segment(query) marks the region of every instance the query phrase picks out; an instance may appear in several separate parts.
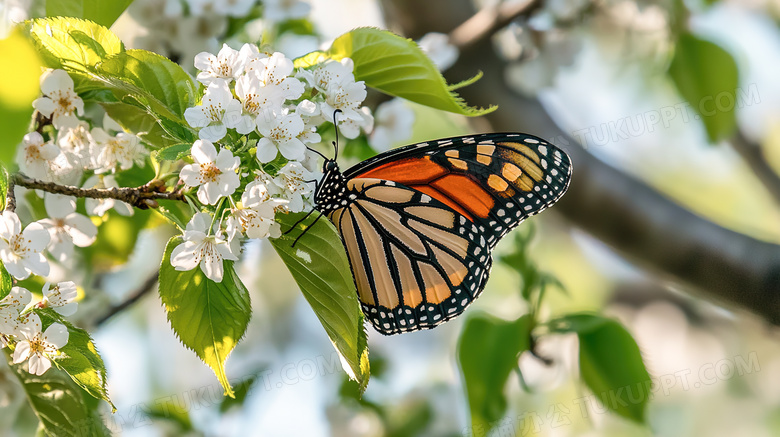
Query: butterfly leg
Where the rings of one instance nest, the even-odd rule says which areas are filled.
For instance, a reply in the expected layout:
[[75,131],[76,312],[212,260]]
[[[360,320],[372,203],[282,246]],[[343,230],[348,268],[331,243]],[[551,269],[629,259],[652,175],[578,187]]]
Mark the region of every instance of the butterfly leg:
[[[315,219],[314,222],[305,229],[304,230],[294,241],[291,247],[294,247],[295,245],[301,237],[317,223],[322,216],[323,218],[323,214],[319,214]],[[308,213],[306,217],[308,217]]]
[[286,235],[289,233],[308,218],[311,214],[315,212],[315,209],[310,210],[305,216],[297,221],[286,231],[282,234]]

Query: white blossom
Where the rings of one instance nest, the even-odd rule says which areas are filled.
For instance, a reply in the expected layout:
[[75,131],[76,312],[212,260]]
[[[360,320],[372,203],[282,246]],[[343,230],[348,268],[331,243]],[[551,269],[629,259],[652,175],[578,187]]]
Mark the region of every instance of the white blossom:
[[241,204],[231,210],[231,215],[227,221],[227,234],[232,241],[237,235],[243,234],[252,239],[277,238],[281,236],[281,229],[279,223],[274,220],[276,212],[284,209],[288,202],[286,199],[271,197],[265,181],[255,180],[247,185],[242,196]]
[[247,73],[256,74],[264,86],[274,85],[279,86],[285,91],[288,99],[298,99],[304,90],[304,85],[297,79],[290,76],[294,69],[294,65],[293,61],[280,52],[275,52],[269,57],[257,58],[249,62],[247,69]]
[[313,102],[309,100],[302,100],[296,107],[295,113],[301,116],[301,117],[304,122],[304,128],[301,133],[297,137],[302,143],[315,144],[321,142],[321,137],[317,132],[317,125],[321,123],[324,119],[321,117],[320,108]]
[[340,131],[346,138],[353,139],[360,135],[361,129],[369,133],[373,128],[374,122],[374,118],[369,108],[365,106],[354,112],[358,115],[357,116],[343,119],[343,121],[339,115],[337,120],[339,124]]
[[343,112],[337,116],[341,123],[340,126],[345,137],[352,139],[356,138],[359,134],[359,128],[370,130],[373,120],[368,109],[360,107],[367,94],[365,83],[362,81],[357,82],[345,80],[338,82],[331,82],[325,92],[325,101],[320,103],[320,109],[323,115],[332,115],[337,108]]
[[32,295],[27,289],[20,287],[13,287],[7,296],[0,300],[0,335],[16,335],[20,314],[32,300]]
[[33,101],[33,107],[46,117],[50,117],[55,128],[59,129],[77,126],[79,122],[78,118],[74,115],[74,111],[79,115],[83,115],[84,111],[84,104],[82,100],[74,91],[74,82],[64,70],[57,69],[45,72],[40,79],[41,89],[44,96]]
[[232,94],[227,84],[223,81],[212,82],[207,88],[202,101],[202,105],[197,106],[186,109],[184,115],[186,120],[192,127],[201,128],[199,132],[199,138],[213,142],[219,141],[227,134],[227,128],[225,124],[225,115],[227,110],[233,113],[241,110],[241,103],[234,99]]
[[[119,200],[111,199],[97,199],[87,198],[85,201],[86,210],[89,215],[98,216],[102,216],[108,212],[112,208],[116,210],[121,216],[130,216],[134,215],[134,210],[131,205]],[[111,188],[119,188],[119,184],[117,183],[114,175],[108,174],[97,174],[88,178],[82,186],[87,189],[96,188],[100,189]]]
[[232,107],[226,111],[225,118],[225,123],[228,128],[235,128],[237,132],[243,135],[247,134],[255,130],[256,126],[256,119],[258,115],[268,116],[273,114],[275,108],[281,108],[284,98],[280,88],[273,86],[264,86],[256,75],[244,75],[237,80],[235,89],[237,97],[241,103],[240,107]]
[[213,281],[218,283],[222,281],[224,273],[223,260],[237,261],[238,259],[235,253],[237,249],[229,244],[221,235],[211,235],[211,228],[212,217],[205,213],[199,213],[194,215],[188,224],[184,233],[184,242],[175,248],[171,255],[171,263],[177,271],[189,271],[199,266],[205,275]]
[[391,146],[409,139],[412,135],[412,130],[415,119],[414,111],[401,99],[397,98],[386,102],[382,103],[377,109],[374,115],[374,126],[368,141],[372,148],[379,152],[389,150]]
[[272,22],[279,22],[289,20],[305,18],[311,12],[311,6],[309,3],[299,0],[264,0],[263,18]]
[[83,170],[93,168],[93,163],[90,155],[95,151],[96,143],[90,132],[87,122],[80,122],[77,126],[59,130],[57,138],[57,143],[65,157],[72,167]]
[[240,178],[236,172],[240,163],[240,157],[234,157],[230,150],[222,149],[218,154],[214,145],[209,140],[196,140],[192,148],[192,155],[195,163],[184,166],[180,173],[181,180],[189,187],[198,187],[198,199],[205,204],[215,205],[220,198],[232,195],[240,184]]
[[344,83],[354,83],[355,80],[353,72],[354,68],[354,63],[351,58],[344,58],[339,61],[329,60],[312,71],[306,70],[302,70],[296,75],[301,79],[305,80],[319,91],[324,92],[332,85],[336,85]]
[[129,170],[135,163],[142,167],[147,152],[146,148],[142,145],[139,138],[135,135],[124,132],[120,132],[115,135],[110,135],[106,130],[99,128],[95,128],[90,132],[94,140],[94,145],[92,151],[93,167],[97,173],[104,173],[114,171],[118,168],[122,170]]
[[304,123],[300,115],[293,113],[269,117],[261,116],[257,118],[257,129],[263,137],[258,141],[256,156],[260,162],[265,163],[272,161],[277,157],[277,149],[287,160],[297,160],[305,158],[306,145],[297,137],[304,132]]
[[60,349],[67,344],[69,337],[69,333],[66,327],[59,323],[53,323],[43,332],[41,332],[41,322],[37,315],[32,314],[34,317],[29,318],[29,322],[20,328],[20,334],[23,339],[17,343],[13,356],[13,360],[14,364],[18,364],[28,360],[28,371],[32,374],[42,376],[51,366],[50,358],[56,355]]
[[290,212],[299,212],[303,211],[311,206],[311,197],[314,191],[314,177],[300,162],[294,161],[290,161],[280,169],[272,180],[273,184],[268,186],[269,192],[274,195],[278,194],[289,201],[287,207]]
[[76,212],[76,200],[72,197],[48,193],[44,197],[45,208],[49,218],[38,221],[49,232],[51,239],[49,246],[49,251],[59,262],[64,263],[72,259],[74,252],[74,245],[80,247],[89,247],[96,239],[98,230],[94,223],[87,217]]
[[44,142],[42,135],[37,132],[30,132],[24,136],[23,141],[17,156],[17,162],[22,172],[33,178],[49,181],[53,180],[55,174],[57,170],[53,165],[62,152],[56,145],[51,142]]
[[76,313],[78,303],[76,301],[78,294],[78,290],[74,282],[69,281],[67,282],[61,282],[55,285],[47,282],[43,287],[42,291],[44,296],[38,307],[43,308],[53,308],[55,311],[64,316],[70,316]]
[[418,43],[420,47],[430,58],[440,71],[445,71],[455,63],[459,56],[459,49],[450,43],[448,35],[442,33],[430,32],[423,36]]
[[18,280],[27,279],[31,273],[42,276],[48,275],[50,270],[49,264],[42,252],[49,244],[50,236],[47,230],[39,223],[32,223],[22,230],[21,222],[15,213],[5,210],[0,217],[0,259],[9,273]]
[[245,64],[245,60],[241,57],[239,51],[233,49],[224,43],[223,46],[216,56],[207,52],[202,52],[195,56],[194,61],[194,67],[201,71],[197,75],[197,80],[207,86],[212,82],[221,81],[230,82],[234,79],[238,78],[243,72]]

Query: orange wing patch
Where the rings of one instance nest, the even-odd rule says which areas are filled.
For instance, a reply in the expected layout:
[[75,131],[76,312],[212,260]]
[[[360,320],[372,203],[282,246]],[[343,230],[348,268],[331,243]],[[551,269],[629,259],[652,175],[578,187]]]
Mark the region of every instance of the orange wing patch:
[[426,156],[422,158],[410,158],[387,163],[361,174],[355,176],[355,178],[375,178],[388,180],[409,186],[419,184],[425,184],[432,180],[443,176],[449,173],[447,169],[436,163]]
[[434,181],[430,185],[466,209],[470,214],[483,218],[487,218],[494,205],[495,201],[491,195],[476,182],[467,176],[458,174],[449,174],[439,179]]

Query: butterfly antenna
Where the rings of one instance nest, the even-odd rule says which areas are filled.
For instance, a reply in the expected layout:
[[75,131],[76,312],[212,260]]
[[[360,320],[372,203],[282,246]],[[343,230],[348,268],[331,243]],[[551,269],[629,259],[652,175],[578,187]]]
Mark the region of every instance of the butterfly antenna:
[[336,109],[333,114],[333,123],[335,128],[336,136],[336,141],[334,142],[333,143],[335,151],[335,155],[334,160],[337,159],[338,155],[339,132],[339,131],[337,123],[337,114],[342,112],[342,110],[338,109]]
[[322,153],[312,148],[307,146],[307,149],[317,154],[323,158],[323,159],[327,160],[328,158]]

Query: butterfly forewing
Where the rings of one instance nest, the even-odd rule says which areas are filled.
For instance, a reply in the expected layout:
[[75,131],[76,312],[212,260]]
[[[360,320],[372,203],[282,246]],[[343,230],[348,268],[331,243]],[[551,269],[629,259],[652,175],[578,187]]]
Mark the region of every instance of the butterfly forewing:
[[542,139],[528,135],[511,133],[475,135],[438,140],[408,146],[378,155],[346,171],[342,178],[337,169],[326,173],[317,201],[318,209],[329,216],[339,230],[347,250],[364,312],[377,330],[384,334],[430,328],[460,314],[483,290],[492,261],[490,253],[501,237],[524,220],[551,205],[563,195],[570,181],[571,165],[567,155]]

